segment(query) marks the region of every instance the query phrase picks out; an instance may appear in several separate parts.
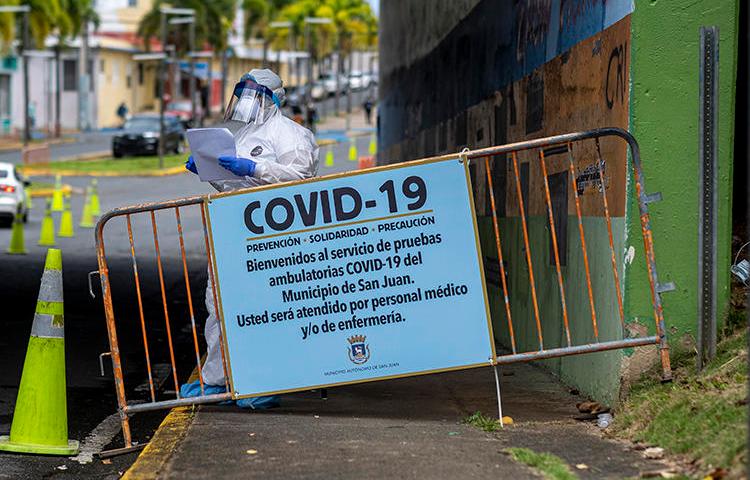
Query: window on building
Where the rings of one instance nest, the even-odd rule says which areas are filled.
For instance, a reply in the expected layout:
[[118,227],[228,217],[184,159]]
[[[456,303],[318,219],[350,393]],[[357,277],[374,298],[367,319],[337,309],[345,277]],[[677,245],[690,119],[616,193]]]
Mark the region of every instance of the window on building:
[[77,69],[77,60],[63,60],[63,91],[76,91],[77,89],[78,78]]
[[115,85],[119,84],[120,74],[120,63],[118,59],[114,59],[112,60],[111,71],[111,81],[113,85]]
[[142,63],[138,63],[138,68],[137,66],[138,72],[138,84],[143,86],[144,82],[144,64]]
[[128,6],[131,7],[137,7],[138,1],[139,0],[128,0]]
[[102,59],[100,61],[100,73],[105,73],[105,61],[106,60]]
[[127,62],[126,67],[126,87],[131,89],[132,85],[132,64]]
[[[63,59],[63,91],[78,91],[78,61],[75,59]],[[89,90],[94,92],[93,64],[93,60],[88,60]]]

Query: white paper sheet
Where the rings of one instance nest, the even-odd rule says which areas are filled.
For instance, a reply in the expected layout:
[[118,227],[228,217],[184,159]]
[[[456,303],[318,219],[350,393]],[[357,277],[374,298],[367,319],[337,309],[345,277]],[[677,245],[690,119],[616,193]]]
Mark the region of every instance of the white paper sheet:
[[236,150],[233,134],[226,128],[199,128],[195,129],[189,129],[186,133],[187,137],[196,166],[201,181],[208,181],[234,179],[242,178],[222,167],[218,163],[218,157],[223,155],[232,156],[236,156]]

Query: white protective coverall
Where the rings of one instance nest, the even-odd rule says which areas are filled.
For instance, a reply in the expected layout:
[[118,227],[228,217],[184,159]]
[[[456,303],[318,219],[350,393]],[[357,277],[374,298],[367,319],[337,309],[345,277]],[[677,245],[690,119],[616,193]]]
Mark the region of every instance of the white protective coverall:
[[[312,132],[283,115],[277,106],[271,102],[263,124],[248,123],[235,134],[237,156],[255,161],[257,163],[254,175],[240,180],[228,180],[211,182],[216,189],[223,192],[314,177],[318,170],[319,150]],[[206,360],[202,368],[204,384],[224,386],[225,379],[219,343],[220,329],[215,307],[211,280],[209,277],[205,298],[205,303],[208,313],[204,332],[208,348]],[[259,83],[263,83],[262,76],[254,69],[250,73],[255,75]],[[280,85],[266,85],[278,94]]]

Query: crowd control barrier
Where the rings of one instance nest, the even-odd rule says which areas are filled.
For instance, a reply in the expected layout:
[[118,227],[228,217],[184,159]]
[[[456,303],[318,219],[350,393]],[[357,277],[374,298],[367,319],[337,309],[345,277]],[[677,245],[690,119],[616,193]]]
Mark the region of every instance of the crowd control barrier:
[[[659,283],[649,213],[649,203],[658,200],[661,196],[646,194],[637,141],[627,132],[617,128],[602,128],[451,154],[444,158],[462,158],[472,166],[482,166],[486,179],[488,201],[484,213],[491,221],[493,251],[488,252],[485,243],[484,256],[496,254],[495,265],[485,265],[484,269],[494,269],[499,273],[496,283],[502,296],[503,326],[495,325],[496,337],[502,327],[509,344],[488,365],[499,365],[650,345],[658,347],[665,382],[672,379],[661,294],[670,289],[670,284]],[[168,201],[123,207],[105,213],[98,222],[95,231],[100,280],[109,341],[111,359],[126,451],[137,447],[131,436],[129,417],[138,412],[182,406],[222,402],[233,398],[232,386],[226,382],[226,393],[210,393],[205,390],[201,368],[203,352],[201,336],[202,318],[197,324],[194,305],[196,300],[191,293],[190,277],[182,217],[188,210],[201,219],[203,243],[200,255],[213,256],[206,210],[210,194]],[[643,246],[655,322],[654,334],[629,335],[625,333],[625,319],[621,286],[623,273],[615,245],[600,144],[604,141],[626,142],[629,153],[628,164],[632,171],[631,181],[638,204]],[[124,382],[124,369],[118,334],[125,324],[115,317],[111,278],[104,233],[115,218],[126,230],[113,233],[128,237],[138,318],[127,325],[140,331],[148,387],[140,395]],[[519,159],[521,155],[538,163],[543,175],[544,202],[551,240],[550,262],[554,259],[554,276],[557,281],[557,298],[540,298],[533,256],[539,254],[532,249]],[[547,172],[548,157],[556,155],[557,166],[564,157],[573,194],[578,227],[570,234],[580,246],[584,282],[572,285],[564,283],[552,198]],[[582,172],[576,170],[574,155],[584,145],[596,157],[585,178],[598,180],[600,195],[588,195],[588,202],[599,196],[600,210],[607,233],[611,270],[605,279],[592,280],[587,233],[582,216],[579,179]],[[506,240],[498,214],[493,159],[502,154],[507,161],[506,185],[518,199],[522,242],[522,251],[515,255],[522,265],[509,265],[509,255],[502,245]],[[132,226],[136,218],[151,224],[150,247],[155,254],[158,291],[163,306],[162,311],[146,311],[143,305],[144,283]],[[188,331],[193,340],[190,354],[201,388],[201,396],[181,399],[178,379],[186,380],[187,371],[178,372],[173,335],[177,330]],[[583,289],[588,305],[593,342],[577,343],[566,298],[577,289]],[[521,318],[515,315],[508,278],[507,268],[526,268],[532,315]],[[156,348],[167,349],[169,361],[170,392],[161,392],[154,379],[152,360]],[[616,315],[602,315],[595,307],[595,292],[608,281],[606,287],[615,291]],[[176,318],[169,312],[170,298],[178,288],[185,293],[189,312],[184,318]],[[545,323],[561,322],[564,334],[559,345],[544,338]],[[615,322],[622,328],[620,338],[600,340],[599,333],[605,322]],[[163,258],[160,241],[169,237],[177,244],[172,247],[180,253],[167,259]],[[542,301],[559,303],[561,317],[543,315]],[[173,272],[180,271],[182,279],[166,279],[165,261],[182,263]],[[533,332],[534,342],[521,347],[518,341],[519,327]],[[157,220],[157,215],[171,217],[177,231],[165,232]],[[166,335],[166,341],[155,342],[150,327],[159,323]],[[213,262],[204,260],[215,293]],[[214,297],[215,315],[219,315],[219,301]],[[389,168],[381,165],[364,171],[369,172]],[[226,374],[227,364],[222,348],[222,360]],[[328,176],[332,178],[351,175],[344,173]]]

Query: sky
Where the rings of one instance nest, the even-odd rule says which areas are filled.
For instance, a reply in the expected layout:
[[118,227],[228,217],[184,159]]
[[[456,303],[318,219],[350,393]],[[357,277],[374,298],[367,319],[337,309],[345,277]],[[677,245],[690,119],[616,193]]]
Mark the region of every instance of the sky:
[[376,16],[379,16],[379,8],[380,0],[367,0]]

